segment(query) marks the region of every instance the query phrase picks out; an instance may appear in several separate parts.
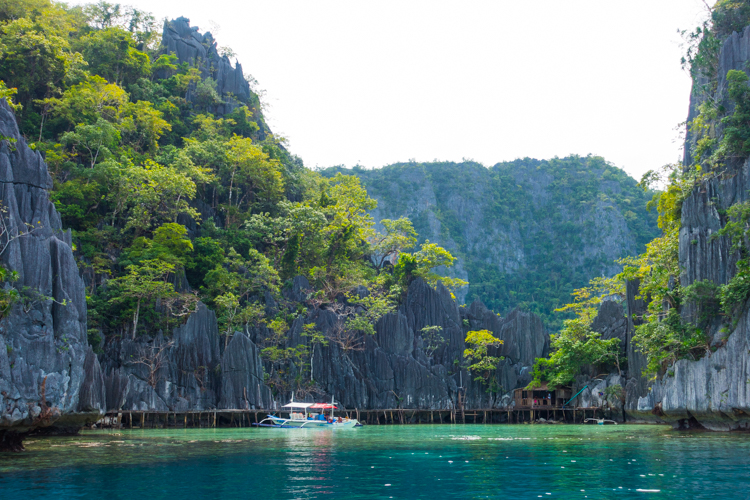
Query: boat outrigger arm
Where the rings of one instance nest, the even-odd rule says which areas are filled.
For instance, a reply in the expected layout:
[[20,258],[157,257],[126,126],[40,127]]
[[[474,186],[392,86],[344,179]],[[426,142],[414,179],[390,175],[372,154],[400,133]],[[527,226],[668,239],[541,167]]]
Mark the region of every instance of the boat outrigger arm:
[[580,394],[589,386],[587,385],[586,385],[565,403],[563,404],[563,408],[564,407],[570,403]]

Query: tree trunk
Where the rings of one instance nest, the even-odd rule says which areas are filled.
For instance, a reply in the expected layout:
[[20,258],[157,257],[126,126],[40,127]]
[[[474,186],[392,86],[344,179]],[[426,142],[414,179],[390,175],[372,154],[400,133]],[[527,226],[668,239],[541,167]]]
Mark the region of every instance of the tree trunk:
[[231,177],[230,181],[229,194],[229,203],[228,205],[231,209],[232,204],[233,186],[233,181],[236,171],[233,171]]
[[310,379],[312,383],[314,381],[313,374],[313,362],[315,346],[315,343],[313,343],[311,351],[311,356],[310,369],[311,373],[310,374]]
[[132,335],[132,339],[135,340],[136,336],[137,327],[139,316],[139,311],[141,302],[141,298],[139,298],[137,302],[136,310],[134,314],[133,330]]

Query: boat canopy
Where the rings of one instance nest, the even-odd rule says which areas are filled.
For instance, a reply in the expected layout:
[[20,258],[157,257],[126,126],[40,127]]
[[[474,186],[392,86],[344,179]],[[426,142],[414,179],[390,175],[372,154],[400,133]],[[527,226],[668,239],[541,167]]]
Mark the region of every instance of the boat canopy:
[[336,409],[338,408],[334,405],[326,403],[315,403],[310,406],[311,409]]
[[283,406],[283,407],[292,408],[302,408],[315,407],[313,403],[310,403],[296,402],[293,401],[289,403]]

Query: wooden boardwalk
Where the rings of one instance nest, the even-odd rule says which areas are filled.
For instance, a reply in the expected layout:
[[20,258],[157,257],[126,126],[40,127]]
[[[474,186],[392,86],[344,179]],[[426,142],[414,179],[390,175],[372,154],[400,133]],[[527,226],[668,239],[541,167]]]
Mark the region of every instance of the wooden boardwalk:
[[[451,409],[435,410],[417,409],[339,410],[335,412],[335,416],[355,418],[365,425],[450,424],[515,424],[532,423],[542,418],[548,421],[571,423],[583,423],[586,418],[604,417],[604,410],[598,407],[554,408],[549,407],[519,408],[470,409]],[[288,415],[288,411],[268,410],[217,409],[198,411],[127,411],[109,412],[97,423],[97,427],[112,428],[181,428],[248,427],[263,420],[270,412],[283,417]]]

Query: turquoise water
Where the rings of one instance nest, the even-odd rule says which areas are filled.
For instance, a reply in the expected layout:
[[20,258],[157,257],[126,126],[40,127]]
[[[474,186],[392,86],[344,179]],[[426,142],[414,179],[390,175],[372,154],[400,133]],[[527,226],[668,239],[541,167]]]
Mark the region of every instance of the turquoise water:
[[477,425],[372,426],[348,430],[260,429],[198,429],[87,431],[78,436],[28,440],[25,454],[0,454],[0,498],[105,498],[109,499],[248,498],[268,499],[309,498],[595,498],[750,498],[750,434],[678,433],[665,426]]

